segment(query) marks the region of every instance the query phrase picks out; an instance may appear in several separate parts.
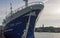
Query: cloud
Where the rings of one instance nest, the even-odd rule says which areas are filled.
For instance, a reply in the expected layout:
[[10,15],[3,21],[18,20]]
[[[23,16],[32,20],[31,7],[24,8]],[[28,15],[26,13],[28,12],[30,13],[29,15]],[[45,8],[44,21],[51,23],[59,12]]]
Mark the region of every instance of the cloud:
[[3,20],[6,16],[7,15],[10,13],[10,2],[12,2],[12,5],[13,11],[16,10],[18,9],[16,8],[19,8],[25,4],[21,1],[23,0],[16,1],[18,0],[4,0],[6,1],[3,0],[1,1],[0,2],[0,21],[1,19],[0,24],[1,24]]
[[[59,12],[60,8],[60,3],[58,3],[60,0],[59,1],[57,0],[49,0],[44,6],[44,8],[40,15],[39,14],[39,19],[37,23],[37,26],[40,26],[42,24],[47,24],[44,26],[50,26],[48,25],[52,26],[50,25],[57,27],[60,27],[59,24],[60,26],[60,10]],[[55,26],[55,25],[56,25],[57,26]]]
[[55,3],[59,4],[60,2],[60,0],[49,0],[48,3],[52,3],[50,4],[54,3],[57,4]]
[[[60,16],[60,13],[57,14],[55,13],[57,11],[57,8],[60,8],[60,0],[29,0],[29,2],[34,2],[34,1],[47,1],[47,3],[44,5],[44,9],[42,13],[42,15],[39,15],[39,19],[37,23],[39,26],[40,24],[59,24],[60,23],[60,17],[59,16]],[[17,9],[18,7],[21,7],[22,5],[24,5],[24,1],[20,0],[17,1],[17,0],[9,0],[9,1],[8,0],[7,1],[6,0],[2,2],[0,1],[0,19],[1,21],[0,21],[0,24],[1,24],[3,18],[4,19],[6,15],[6,12],[9,13],[9,10],[10,10],[10,2],[12,2],[12,7],[13,7],[13,10]],[[55,10],[56,10],[56,11]],[[55,12],[54,12],[55,11]],[[47,25],[46,26],[47,26]],[[54,25],[53,26],[54,26]]]

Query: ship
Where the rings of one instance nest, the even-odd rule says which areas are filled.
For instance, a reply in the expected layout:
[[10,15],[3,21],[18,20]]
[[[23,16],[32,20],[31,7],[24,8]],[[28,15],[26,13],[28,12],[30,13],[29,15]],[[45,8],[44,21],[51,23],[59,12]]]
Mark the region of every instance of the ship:
[[4,33],[5,38],[35,38],[34,34],[34,30],[36,22],[38,18],[39,13],[43,10],[44,6],[44,3],[42,2],[36,2],[28,3],[28,0],[22,0],[25,1],[25,6],[22,7],[17,10],[14,11],[15,13],[12,12],[12,6],[11,9],[11,14],[5,18],[3,22],[4,28],[3,35]]

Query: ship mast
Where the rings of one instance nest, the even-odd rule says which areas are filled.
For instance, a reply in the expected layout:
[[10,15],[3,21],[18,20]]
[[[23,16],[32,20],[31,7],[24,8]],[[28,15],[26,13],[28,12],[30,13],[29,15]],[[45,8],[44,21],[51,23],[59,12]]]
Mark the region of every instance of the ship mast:
[[10,8],[11,12],[10,13],[12,17],[12,3],[10,3]]
[[28,7],[28,0],[22,0],[25,1],[25,6]]

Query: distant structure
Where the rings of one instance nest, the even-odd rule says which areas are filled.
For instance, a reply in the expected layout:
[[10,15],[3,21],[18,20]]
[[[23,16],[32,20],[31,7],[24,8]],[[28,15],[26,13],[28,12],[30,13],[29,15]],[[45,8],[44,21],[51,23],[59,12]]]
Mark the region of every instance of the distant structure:
[[60,26],[59,28],[57,27],[50,26],[48,27],[44,27],[44,23],[42,26],[43,27],[35,28],[35,32],[55,32],[60,33]]
[[44,24],[42,26],[44,29]]

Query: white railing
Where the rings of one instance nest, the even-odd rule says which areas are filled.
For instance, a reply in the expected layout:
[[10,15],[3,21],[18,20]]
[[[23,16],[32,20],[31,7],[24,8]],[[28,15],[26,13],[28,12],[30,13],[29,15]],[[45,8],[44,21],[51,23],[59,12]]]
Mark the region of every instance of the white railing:
[[[39,4],[45,5],[44,4],[43,2],[30,2],[32,3],[28,3],[28,7],[32,5]],[[20,7],[15,10],[14,10],[12,15],[16,13],[18,12],[16,11],[19,11],[25,8],[26,8],[25,4],[24,6]],[[9,18],[10,17],[11,19],[11,14],[9,13],[6,17],[6,19],[5,20]]]
[[[30,2],[32,3],[28,3],[28,7],[32,5],[39,4],[45,5],[43,4],[45,3],[39,2]],[[26,8],[25,4],[24,6],[20,7],[13,11],[13,13],[17,13],[16,12],[21,10],[25,8]]]
[[[20,7],[13,11],[13,14],[17,12],[18,11],[22,10],[22,9],[26,8],[25,4],[24,6]],[[44,3],[40,2],[30,2],[32,3],[28,3],[28,7],[29,6],[36,4],[40,4],[44,5]],[[8,13],[8,15],[9,15],[9,14]]]

